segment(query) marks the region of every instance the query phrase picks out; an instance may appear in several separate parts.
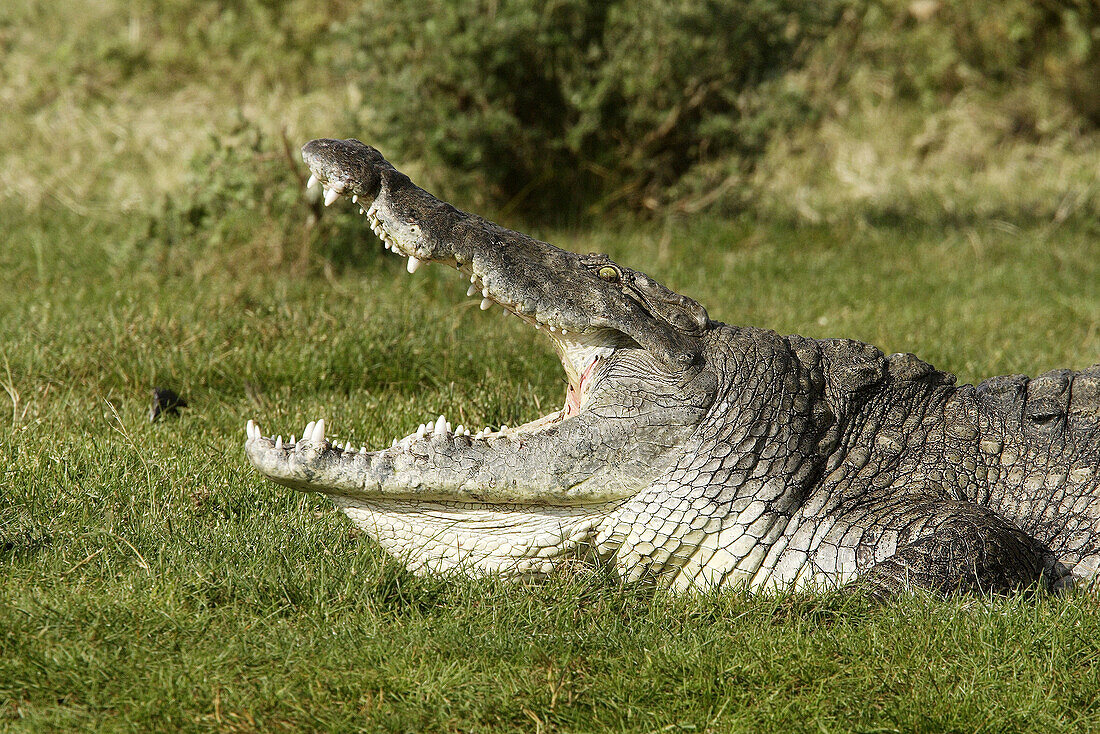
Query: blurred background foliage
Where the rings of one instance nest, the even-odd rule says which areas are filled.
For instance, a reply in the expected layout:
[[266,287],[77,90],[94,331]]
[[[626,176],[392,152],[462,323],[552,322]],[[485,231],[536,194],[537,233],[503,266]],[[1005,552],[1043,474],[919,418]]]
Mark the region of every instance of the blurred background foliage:
[[838,19],[838,2],[804,3],[794,0],[620,1],[567,0],[549,3],[525,0],[505,3],[381,3],[357,14],[347,26],[350,39],[359,46],[348,73],[376,91],[380,124],[403,154],[443,164],[448,169],[475,173],[489,195],[508,208],[543,214],[586,207],[658,208],[676,199],[683,180],[718,160],[737,168],[759,156],[771,132],[808,117],[813,112],[801,97],[772,89],[774,80],[803,63],[807,52]]
[[[227,205],[248,202],[250,219],[282,220],[296,205],[276,188],[300,184],[295,148],[316,136],[360,137],[442,195],[511,221],[573,221],[606,213],[691,214],[702,211],[813,223],[846,219],[935,223],[998,219],[1016,223],[1096,219],[1100,209],[1100,7],[1092,0],[1005,0],[996,3],[935,0],[590,0],[450,2],[210,0],[75,0],[70,7],[36,0],[13,0],[0,10],[0,195],[35,205],[48,199],[81,213],[124,210],[153,214],[159,232],[208,227],[233,240]],[[290,225],[276,228],[288,247],[303,239]]]

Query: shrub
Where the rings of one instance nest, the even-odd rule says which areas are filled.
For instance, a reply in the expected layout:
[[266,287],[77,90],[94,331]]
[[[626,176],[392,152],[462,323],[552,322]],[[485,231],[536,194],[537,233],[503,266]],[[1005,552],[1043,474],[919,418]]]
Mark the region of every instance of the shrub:
[[295,185],[296,170],[273,141],[254,124],[241,120],[236,128],[210,137],[209,144],[193,158],[187,183],[182,190],[166,197],[151,222],[155,238],[171,249],[184,242],[196,240],[211,251],[232,250],[249,245],[257,236],[258,223],[281,227],[286,212],[297,210],[302,199],[300,185]]
[[189,179],[179,192],[165,197],[150,215],[143,242],[155,248],[153,255],[164,272],[200,277],[209,271],[263,271],[287,266],[299,270],[323,263],[340,267],[377,256],[376,248],[361,248],[363,222],[352,207],[323,209],[317,188],[307,192],[304,187],[306,172],[300,162],[296,144],[264,133],[257,124],[241,119],[235,128],[210,137],[209,144],[192,158]]
[[797,62],[812,38],[827,29],[839,12],[840,0],[809,3],[792,0],[508,0],[468,3],[429,0],[417,3],[371,2],[344,27],[345,37],[358,46],[345,71],[360,82],[370,112],[384,128],[384,138],[394,146],[390,157],[416,158],[471,175],[432,182],[458,196],[472,184],[506,209],[537,216],[552,213],[576,214],[582,207],[601,209],[615,204],[652,208],[666,204],[688,177],[716,161],[749,162],[762,148],[768,132],[808,113],[808,106],[797,104],[759,104],[769,82]]

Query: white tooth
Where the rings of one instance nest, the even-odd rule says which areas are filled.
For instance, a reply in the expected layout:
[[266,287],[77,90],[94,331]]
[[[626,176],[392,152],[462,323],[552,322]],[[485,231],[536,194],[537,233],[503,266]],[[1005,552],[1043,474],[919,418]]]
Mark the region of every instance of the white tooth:
[[248,439],[254,439],[254,433],[255,425],[253,420],[249,419],[246,424],[246,434]]
[[324,195],[324,204],[326,207],[330,205],[339,197],[339,193],[333,189],[326,189]]
[[282,449],[283,446],[282,439],[281,435],[278,435],[275,444],[275,449]]
[[446,422],[444,416],[440,415],[435,423],[434,428],[434,435],[443,435],[446,431]]
[[319,419],[314,426],[311,438],[312,442],[316,443],[320,443],[324,441],[325,435],[324,431],[325,427],[324,419]]
[[306,184],[306,188],[309,189],[318,183],[317,175],[311,174]]
[[[351,199],[353,203],[358,203],[358,196],[353,194],[351,198]],[[361,207],[359,212],[363,213],[363,209]]]
[[477,292],[477,288],[472,284],[471,284],[468,289],[466,295],[468,296],[472,296]]
[[316,422],[310,421],[304,428],[302,437],[304,442],[312,439],[311,438],[312,432]]
[[492,305],[492,301],[487,298],[483,298],[480,304],[480,309],[484,311],[489,309]]
[[422,262],[414,256],[410,256],[407,265],[407,270],[410,274],[415,273],[417,269],[421,266]]

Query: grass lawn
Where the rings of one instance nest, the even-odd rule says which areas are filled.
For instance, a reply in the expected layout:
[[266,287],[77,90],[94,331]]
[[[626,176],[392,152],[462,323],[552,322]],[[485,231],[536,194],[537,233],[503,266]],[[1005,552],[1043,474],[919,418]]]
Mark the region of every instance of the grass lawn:
[[[691,731],[1073,731],[1100,728],[1100,600],[1088,594],[1053,599],[905,600],[880,608],[849,606],[831,596],[756,598],[732,594],[687,599],[618,584],[598,571],[579,569],[536,585],[424,580],[405,574],[320,497],[298,495],[263,481],[243,460],[244,421],[261,417],[265,431],[296,432],[309,419],[325,417],[333,435],[378,447],[439,412],[468,426],[521,422],[562,403],[561,367],[542,337],[498,310],[482,313],[454,272],[430,265],[412,276],[369,235],[348,246],[360,222],[346,203],[326,211],[308,267],[295,269],[274,250],[223,248],[211,240],[150,237],[140,217],[84,217],[62,206],[0,211],[0,443],[0,728],[16,731],[102,730]],[[701,301],[715,319],[819,337],[844,336],[869,340],[887,351],[912,351],[969,382],[996,374],[1088,366],[1100,356],[1100,259],[1095,232],[1081,225],[1020,230],[995,223],[968,230],[812,229],[701,219],[537,233],[576,251],[602,250]],[[191,402],[181,417],[150,424],[148,418],[152,385],[173,386]]]
[[[261,480],[243,459],[244,421],[258,417],[266,433],[297,433],[308,420],[325,417],[330,435],[376,447],[443,412],[456,426],[515,425],[563,404],[562,370],[544,338],[497,309],[482,313],[457,274],[431,265],[409,277],[401,260],[384,252],[346,202],[328,209],[307,205],[283,158],[279,130],[292,146],[321,135],[356,135],[375,142],[377,92],[366,77],[348,77],[358,47],[341,23],[370,17],[373,4],[307,1],[13,0],[0,3],[0,699],[0,731],[853,731],[1100,731],[1100,597],[904,600],[876,609],[829,595],[755,598],[734,593],[686,598],[619,584],[596,569],[572,569],[538,585],[410,577],[320,497],[299,495]],[[979,95],[960,94],[954,107],[931,111],[890,93],[888,73],[857,73],[860,94],[823,93],[858,102],[785,140],[757,170],[752,210],[777,220],[816,206],[830,226],[808,227],[696,217],[533,233],[575,251],[605,251],[705,304],[714,319],[818,337],[846,336],[917,355],[969,382],[999,374],[1088,366],[1100,359],[1100,230],[1094,220],[1096,135],[1076,135],[1056,104],[1014,138],[1003,110]],[[148,422],[154,385],[175,388],[191,403],[180,417]],[[906,225],[914,221],[970,223],[953,228]],[[889,34],[913,31],[884,15]],[[1024,228],[994,219],[1017,212]],[[927,45],[916,35],[898,54]]]

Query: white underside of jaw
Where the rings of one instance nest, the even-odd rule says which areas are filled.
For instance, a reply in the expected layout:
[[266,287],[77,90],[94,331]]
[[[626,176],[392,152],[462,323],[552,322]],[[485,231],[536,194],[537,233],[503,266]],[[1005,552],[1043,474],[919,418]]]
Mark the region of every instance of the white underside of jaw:
[[547,574],[566,559],[583,555],[607,517],[620,503],[579,507],[480,505],[476,503],[386,500],[360,500],[355,498],[334,496],[333,500],[355,524],[418,574],[472,575],[493,574],[513,578]]

